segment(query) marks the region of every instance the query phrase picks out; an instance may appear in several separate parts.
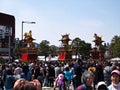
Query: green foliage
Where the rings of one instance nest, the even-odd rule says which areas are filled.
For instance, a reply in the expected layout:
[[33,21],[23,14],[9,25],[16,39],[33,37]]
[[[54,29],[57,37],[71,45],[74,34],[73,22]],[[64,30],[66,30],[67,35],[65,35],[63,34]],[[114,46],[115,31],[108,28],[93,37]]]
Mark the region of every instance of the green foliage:
[[75,37],[77,38],[73,39],[72,44],[73,50],[76,55],[78,54],[78,53],[82,55],[89,56],[91,48],[91,44],[89,43],[84,42],[86,41],[79,39],[81,38]]
[[49,43],[50,45],[49,41],[45,40],[43,40],[42,42],[41,40],[40,46],[38,50],[38,55],[47,57],[49,54]]
[[55,45],[51,45],[50,47],[49,43],[50,45],[49,41],[45,40],[43,40],[42,42],[41,40],[40,46],[38,50],[38,55],[48,57],[50,53],[52,57],[56,56],[57,54],[57,47]]
[[0,58],[0,64],[5,64],[5,60],[1,57]]
[[120,57],[120,36],[114,36],[112,40],[111,41],[110,51],[111,51],[113,57]]
[[54,45],[52,45],[49,47],[50,53],[52,56],[52,57],[57,56],[57,47]]

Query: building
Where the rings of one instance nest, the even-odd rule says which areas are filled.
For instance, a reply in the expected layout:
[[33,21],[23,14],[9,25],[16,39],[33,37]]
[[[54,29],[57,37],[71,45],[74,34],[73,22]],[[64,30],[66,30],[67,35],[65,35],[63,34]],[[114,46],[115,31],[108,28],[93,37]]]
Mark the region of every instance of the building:
[[8,60],[10,59],[12,55],[12,51],[14,47],[15,33],[15,17],[12,15],[7,14],[3,13],[0,13],[0,57],[1,57],[5,59],[9,59]]

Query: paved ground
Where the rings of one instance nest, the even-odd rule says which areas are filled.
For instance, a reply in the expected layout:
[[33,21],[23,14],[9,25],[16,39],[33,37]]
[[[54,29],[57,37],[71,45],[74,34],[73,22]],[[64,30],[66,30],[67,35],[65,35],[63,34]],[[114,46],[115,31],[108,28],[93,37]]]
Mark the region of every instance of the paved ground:
[[[42,90],[53,90],[53,88],[51,87],[42,87]],[[68,90],[74,90],[73,87],[73,85],[70,85],[70,89]],[[58,88],[55,89],[58,90]]]

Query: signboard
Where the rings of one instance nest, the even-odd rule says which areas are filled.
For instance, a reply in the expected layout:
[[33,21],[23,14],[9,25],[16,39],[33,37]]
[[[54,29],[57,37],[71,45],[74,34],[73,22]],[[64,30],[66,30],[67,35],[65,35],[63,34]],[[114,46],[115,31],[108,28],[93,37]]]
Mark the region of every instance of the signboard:
[[12,36],[12,27],[8,26],[0,25],[0,36],[2,36],[2,38],[5,38],[5,36]]

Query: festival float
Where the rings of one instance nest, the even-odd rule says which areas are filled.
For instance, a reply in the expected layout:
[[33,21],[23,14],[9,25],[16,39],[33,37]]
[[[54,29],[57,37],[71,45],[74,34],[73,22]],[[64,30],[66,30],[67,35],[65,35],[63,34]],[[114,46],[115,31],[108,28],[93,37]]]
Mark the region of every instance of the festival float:
[[24,46],[24,47],[21,48],[22,55],[21,56],[21,60],[24,62],[36,62],[37,60],[37,55],[38,57],[37,53],[37,49],[34,44],[33,41],[34,40],[35,40],[32,36],[32,31],[30,30],[27,34],[27,31],[24,35],[24,38],[22,42]]

